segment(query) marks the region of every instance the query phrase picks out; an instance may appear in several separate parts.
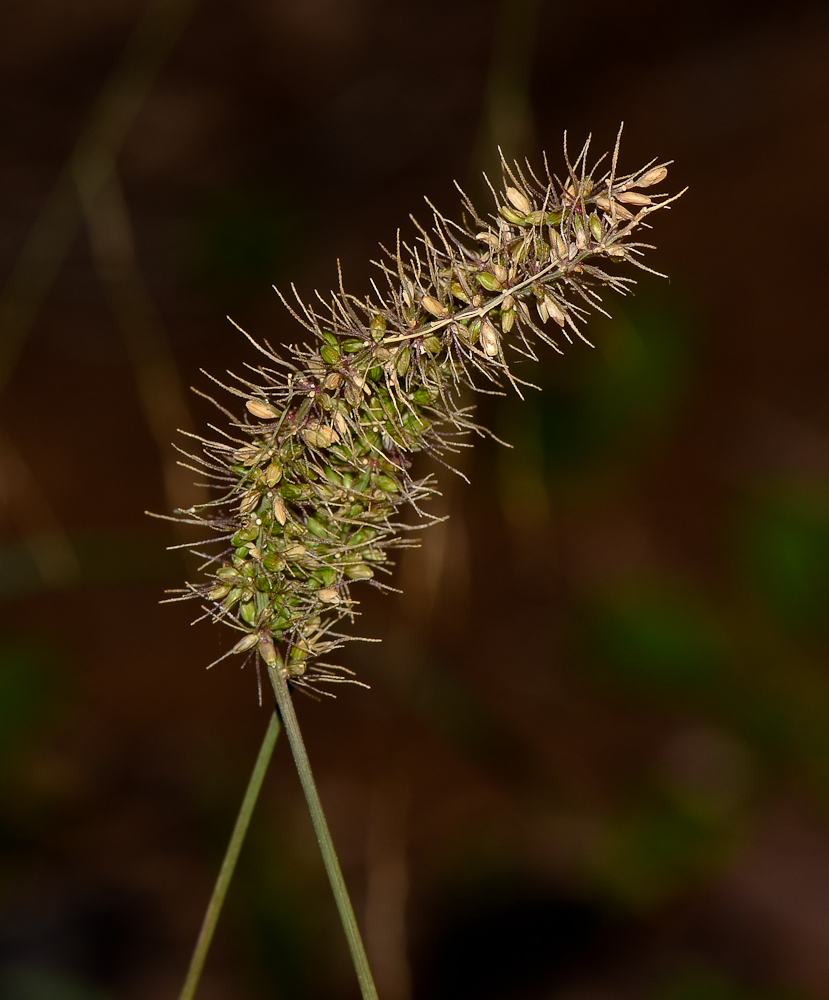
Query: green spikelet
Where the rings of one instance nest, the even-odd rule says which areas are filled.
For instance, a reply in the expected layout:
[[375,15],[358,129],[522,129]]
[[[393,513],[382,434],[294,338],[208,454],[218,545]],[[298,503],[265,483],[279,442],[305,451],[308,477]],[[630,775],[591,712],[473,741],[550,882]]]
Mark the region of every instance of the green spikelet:
[[577,335],[589,308],[599,308],[602,287],[624,293],[633,281],[616,273],[621,263],[635,264],[647,245],[636,241],[637,231],[651,214],[676,199],[642,192],[665,180],[666,166],[649,166],[631,175],[617,176],[618,140],[607,173],[586,166],[589,141],[573,164],[565,155],[567,174],[562,182],[545,168],[541,180],[531,169],[503,163],[503,194],[492,189],[496,213],[483,219],[462,191],[465,224],[455,224],[433,209],[432,230],[422,229],[415,247],[401,243],[379,264],[383,285],[362,301],[340,287],[323,310],[300,302],[290,311],[312,336],[312,344],[290,347],[285,358],[266,345],[255,345],[265,358],[253,381],[243,378],[222,387],[245,401],[241,419],[221,407],[231,424],[218,442],[198,437],[203,454],[187,456],[211,477],[221,495],[211,502],[176,514],[209,529],[220,550],[205,566],[206,579],[182,593],[204,599],[210,616],[244,633],[228,655],[257,650],[262,659],[298,685],[350,679],[326,658],[347,639],[337,628],[356,613],[351,588],[359,580],[386,587],[393,549],[412,543],[398,513],[407,504],[428,525],[422,506],[434,490],[431,478],[415,479],[410,472],[413,453],[424,451],[445,461],[470,432],[482,434],[464,400],[465,390],[479,383],[522,385],[508,363],[516,355],[535,359],[539,341],[559,351],[561,342]]

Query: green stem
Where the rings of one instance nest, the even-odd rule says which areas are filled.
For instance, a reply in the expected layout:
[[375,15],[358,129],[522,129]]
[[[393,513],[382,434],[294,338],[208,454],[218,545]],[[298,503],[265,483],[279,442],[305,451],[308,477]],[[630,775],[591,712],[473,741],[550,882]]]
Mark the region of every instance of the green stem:
[[275,711],[271,717],[238,814],[237,818],[204,919],[180,996],[180,1000],[192,1000],[198,986],[207,955],[224,901],[265,775],[281,728],[278,716]]
[[313,776],[310,763],[293,706],[287,682],[278,669],[268,668],[278,707],[286,732],[309,809],[317,838],[342,923],[361,990],[363,1000],[379,1000],[363,943]]

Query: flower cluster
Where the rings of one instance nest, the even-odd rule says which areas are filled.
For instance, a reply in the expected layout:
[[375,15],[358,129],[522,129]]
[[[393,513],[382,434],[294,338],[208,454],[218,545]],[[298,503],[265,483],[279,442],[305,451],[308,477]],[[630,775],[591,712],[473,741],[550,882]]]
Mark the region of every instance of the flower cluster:
[[399,521],[401,507],[412,506],[427,524],[421,505],[434,490],[431,479],[411,475],[412,453],[424,451],[443,459],[471,432],[483,433],[474,422],[465,389],[482,383],[524,385],[510,367],[514,355],[536,359],[534,348],[540,341],[560,351],[560,340],[576,335],[589,307],[600,308],[601,288],[624,292],[632,280],[617,274],[618,265],[636,264],[647,245],[635,240],[649,216],[675,199],[652,192],[667,177],[666,165],[650,165],[630,175],[617,175],[618,141],[605,174],[586,167],[587,144],[572,164],[565,153],[566,174],[561,181],[545,165],[543,176],[503,161],[503,193],[494,191],[496,213],[483,219],[463,192],[464,225],[448,220],[433,208],[432,229],[421,228],[414,247],[401,243],[378,264],[383,279],[361,300],[341,288],[325,303],[287,307],[312,336],[312,344],[290,347],[285,356],[256,343],[267,361],[224,389],[245,400],[242,419],[220,407],[231,423],[217,441],[199,437],[203,453],[189,456],[221,492],[218,499],[176,514],[209,529],[221,549],[204,563],[205,581],[188,585],[185,595],[203,599],[209,615],[244,633],[227,655],[257,650],[262,659],[297,685],[348,679],[326,657],[347,638],[337,627],[356,613],[351,584],[364,580],[385,587],[392,550],[406,544],[410,528]]

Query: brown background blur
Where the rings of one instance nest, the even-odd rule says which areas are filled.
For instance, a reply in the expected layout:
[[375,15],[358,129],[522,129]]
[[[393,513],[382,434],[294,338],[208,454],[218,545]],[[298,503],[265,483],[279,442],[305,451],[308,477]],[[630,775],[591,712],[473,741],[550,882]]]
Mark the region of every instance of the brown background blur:
[[[363,0],[168,0],[153,17],[134,0],[17,0],[0,13],[2,328],[0,334],[0,992],[4,1000],[158,1000],[175,997],[269,711],[258,706],[256,676],[233,659],[204,672],[232,636],[206,624],[190,627],[196,606],[157,602],[191,572],[173,526],[144,517],[198,499],[170,444],[177,427],[202,429],[213,414],[189,388],[257,359],[225,314],[256,336],[287,344],[301,335],[270,286],[329,289],[341,259],[350,291],[367,292],[372,259],[428,194],[447,215],[457,211],[453,177],[477,195],[498,143],[515,156],[547,150],[557,170],[564,129],[577,148],[592,130],[595,154],[610,146],[623,119],[622,169],[671,157],[670,189],[691,188],[672,211],[655,216],[651,264],[671,278],[642,277],[635,298],[611,302],[615,321],[593,320],[594,352],[581,343],[530,371],[544,393],[481,402],[479,414],[514,450],[483,442],[463,461],[471,486],[441,472],[448,521],[400,561],[397,597],[362,588],[361,633],[384,640],[343,654],[373,690],[343,689],[335,703],[298,698],[298,711],[384,1000],[761,1000],[829,997],[829,417],[826,297],[829,262],[829,14],[824,4],[657,4]],[[201,998],[352,999],[357,992],[286,743],[280,741],[202,984]]]

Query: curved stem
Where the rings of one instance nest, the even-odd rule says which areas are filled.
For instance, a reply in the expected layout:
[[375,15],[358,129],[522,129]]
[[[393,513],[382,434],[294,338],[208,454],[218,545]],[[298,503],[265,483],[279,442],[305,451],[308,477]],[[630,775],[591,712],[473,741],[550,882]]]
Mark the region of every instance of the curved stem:
[[275,711],[271,717],[238,814],[237,818],[202,925],[179,1000],[191,1000],[195,994],[227,891],[274,748],[281,727],[278,716]]
[[287,682],[278,669],[267,668],[303,789],[346,937],[362,994],[363,1000],[378,1000],[378,996],[360,933],[319,796],[311,770],[310,763],[293,706]]

